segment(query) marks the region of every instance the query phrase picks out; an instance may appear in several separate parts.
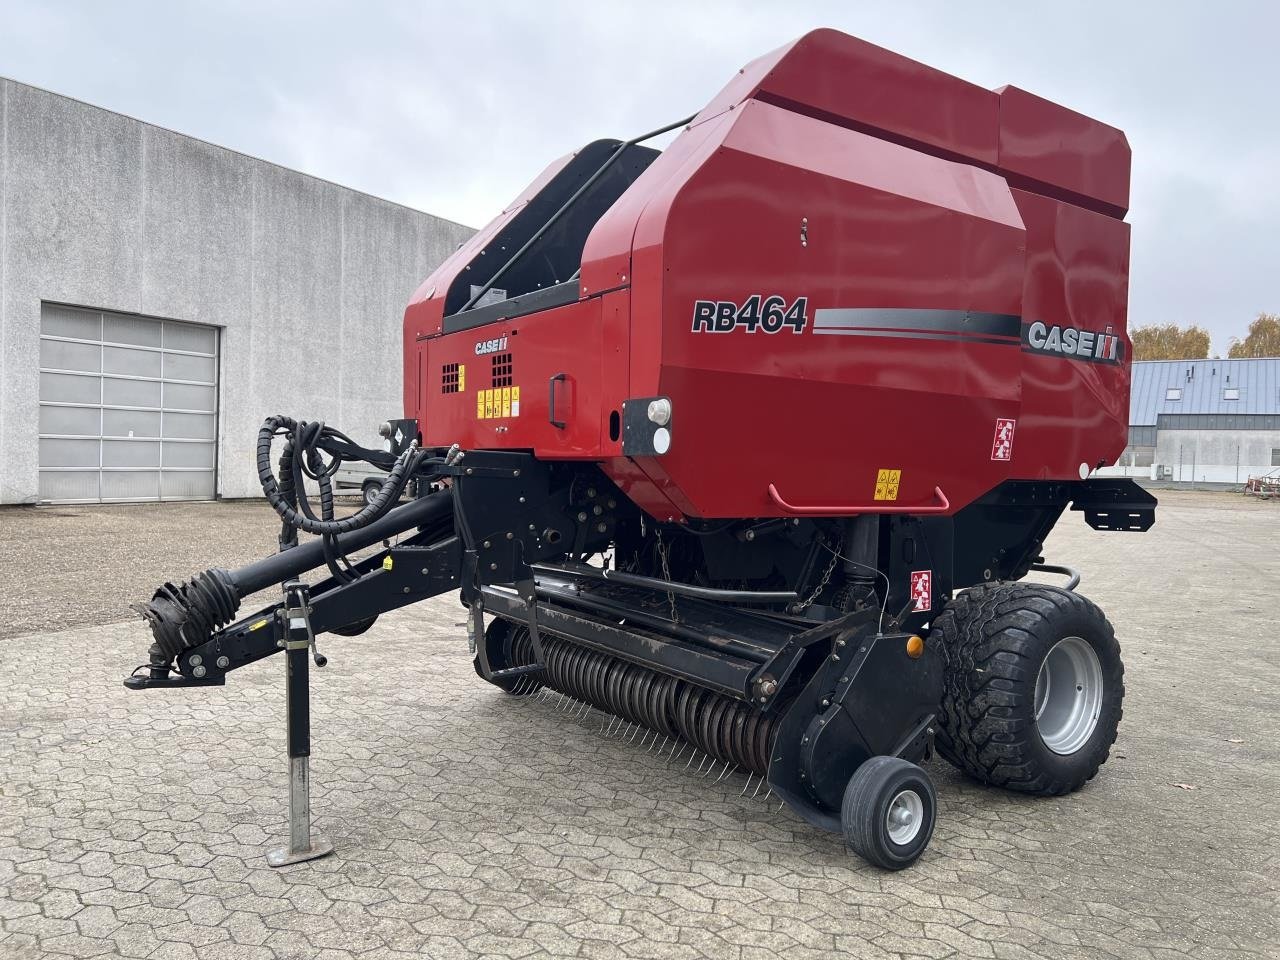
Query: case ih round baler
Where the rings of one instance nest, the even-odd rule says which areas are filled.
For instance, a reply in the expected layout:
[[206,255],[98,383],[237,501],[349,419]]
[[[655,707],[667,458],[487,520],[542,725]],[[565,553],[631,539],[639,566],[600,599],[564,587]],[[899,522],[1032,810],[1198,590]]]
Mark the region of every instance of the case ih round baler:
[[[308,661],[318,633],[360,634],[383,612],[454,590],[466,606],[477,673],[515,696],[551,690],[614,715],[631,737],[759,778],[807,822],[844,833],[853,849],[881,867],[902,868],[920,856],[933,830],[937,796],[920,762],[935,750],[977,779],[1037,795],[1081,787],[1106,759],[1121,713],[1123,666],[1110,624],[1075,588],[1016,582],[1043,565],[1042,543],[1068,505],[1097,530],[1147,530],[1156,501],[1130,481],[1091,476],[1125,448],[1129,389],[1127,302],[1129,149],[1122,132],[1013,87],[986,90],[835,31],[819,30],[749,64],[696,116],[632,141],[599,140],[560,160],[423,282],[404,315],[404,418],[386,423],[387,450],[364,449],[326,425],[271,417],[259,436],[259,469],[267,497],[283,518],[280,553],[235,571],[211,569],[182,584],[165,584],[144,609],[155,638],[148,667],[126,683],[135,688],[220,684],[228,672],[283,649],[288,667],[292,837],[278,864],[321,854],[308,822]],[[336,518],[328,476],[347,460],[368,460],[389,472],[381,495],[351,517]],[[282,583],[281,603],[236,621],[241,597]],[[662,152],[644,142],[678,129]],[[306,498],[307,478],[321,487],[318,508]]]

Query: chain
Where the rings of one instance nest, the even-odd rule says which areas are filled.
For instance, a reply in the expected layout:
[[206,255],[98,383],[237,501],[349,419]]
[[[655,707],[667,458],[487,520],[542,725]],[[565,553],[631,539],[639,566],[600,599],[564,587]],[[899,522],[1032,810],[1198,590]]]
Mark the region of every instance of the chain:
[[[664,579],[668,581],[672,579],[669,568],[668,556],[669,550],[663,541],[660,529],[655,528],[655,539]],[[674,623],[679,623],[679,618],[674,598],[674,594],[668,591],[667,596],[669,603],[672,621]]]
[[807,607],[813,604],[816,599],[828,585],[840,557],[838,552],[830,549],[824,539],[818,542],[832,553],[830,562],[816,587],[806,600],[801,603],[801,607]]

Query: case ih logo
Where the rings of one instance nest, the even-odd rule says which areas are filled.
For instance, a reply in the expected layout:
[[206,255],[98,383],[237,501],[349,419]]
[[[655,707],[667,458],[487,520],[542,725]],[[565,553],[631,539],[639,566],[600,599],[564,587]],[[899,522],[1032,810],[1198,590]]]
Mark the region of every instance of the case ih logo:
[[475,345],[475,356],[483,355],[501,352],[506,349],[507,343],[507,336],[501,337],[479,342]]
[[1098,363],[1119,364],[1122,358],[1120,338],[1112,333],[1113,328],[1109,326],[1101,333],[1068,326],[1049,326],[1039,320],[1022,327],[1024,348],[1033,352],[1057,354],[1064,357]]
[[750,295],[741,305],[730,301],[697,300],[693,310],[692,333],[729,333],[740,327],[751,333],[759,331],[774,334],[788,327],[792,333],[802,333],[806,325],[807,297],[798,297],[789,307],[784,297],[776,295],[765,297],[761,294]]

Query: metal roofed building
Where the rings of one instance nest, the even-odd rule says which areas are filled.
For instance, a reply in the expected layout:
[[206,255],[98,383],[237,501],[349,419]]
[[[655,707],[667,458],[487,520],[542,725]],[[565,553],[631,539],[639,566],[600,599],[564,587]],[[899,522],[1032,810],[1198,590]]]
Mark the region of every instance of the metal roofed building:
[[1130,475],[1177,482],[1244,484],[1249,477],[1280,470],[1280,358],[1149,361],[1133,363],[1129,444],[1117,465],[1099,473]]

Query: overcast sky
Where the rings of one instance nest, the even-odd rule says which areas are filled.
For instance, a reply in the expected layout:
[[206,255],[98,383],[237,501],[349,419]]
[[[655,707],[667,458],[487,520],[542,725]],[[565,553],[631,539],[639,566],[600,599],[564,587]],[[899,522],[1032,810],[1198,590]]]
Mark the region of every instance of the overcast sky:
[[1280,312],[1280,80],[1276,67],[1280,3],[997,2],[583,3],[273,2],[145,3],[0,0],[0,73],[470,225],[483,225],[551,159],[597,137],[634,135],[696,111],[748,60],[816,26],[836,27],[988,87],[1015,84],[1123,128],[1133,147],[1131,326],[1162,321],[1197,322],[1210,328],[1219,353],[1259,310]]

